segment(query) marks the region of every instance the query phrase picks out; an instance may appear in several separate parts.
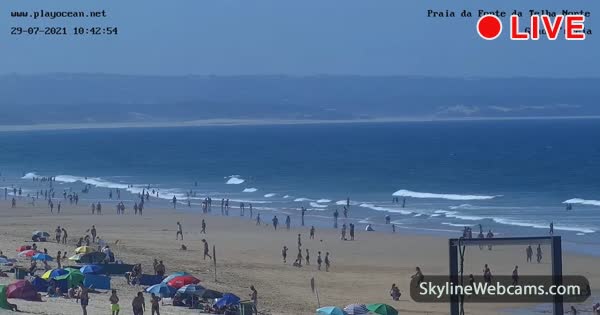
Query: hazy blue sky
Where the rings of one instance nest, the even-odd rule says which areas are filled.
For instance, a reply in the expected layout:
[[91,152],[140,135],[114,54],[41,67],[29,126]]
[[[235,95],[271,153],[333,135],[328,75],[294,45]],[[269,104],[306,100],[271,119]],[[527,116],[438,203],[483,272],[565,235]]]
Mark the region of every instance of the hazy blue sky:
[[[287,74],[295,75],[322,74],[485,76],[599,76],[600,30],[595,15],[600,14],[600,1],[579,0],[525,1],[520,0],[492,1],[338,0],[58,0],[0,1],[0,73],[93,72],[136,74]],[[459,13],[463,9],[522,9],[586,9],[593,12],[586,25],[596,33],[583,42],[568,42],[562,39],[556,41],[508,42],[506,28],[501,40],[481,41],[475,31],[476,18],[435,19],[425,17],[428,8],[437,9],[452,9]],[[30,37],[9,35],[10,26],[118,26],[120,34],[116,37]],[[9,11],[21,10],[107,9],[108,19],[71,19],[37,20],[10,18]]]

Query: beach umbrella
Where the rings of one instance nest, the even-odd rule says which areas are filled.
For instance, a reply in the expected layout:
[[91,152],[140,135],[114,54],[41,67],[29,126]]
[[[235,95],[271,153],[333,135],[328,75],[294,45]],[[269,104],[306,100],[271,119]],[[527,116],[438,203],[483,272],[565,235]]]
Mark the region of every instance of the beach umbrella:
[[31,257],[38,253],[36,250],[26,250],[21,252],[17,255],[20,257]]
[[153,293],[159,296],[166,297],[170,297],[174,295],[177,290],[176,288],[171,287],[166,284],[162,283],[148,287],[145,291],[145,292],[149,293]]
[[83,254],[77,254],[75,255],[74,255],[68,258],[68,260],[75,261],[79,261],[81,259],[82,255]]
[[50,234],[48,232],[42,231],[34,231],[32,234],[32,236],[44,237],[46,238],[50,237]]
[[369,310],[367,308],[364,304],[350,304],[345,307],[344,310],[347,314],[352,315],[369,314]]
[[80,272],[84,274],[96,274],[101,272],[102,271],[102,267],[98,265],[85,265],[79,269]]
[[89,246],[81,246],[75,249],[75,251],[76,254],[85,254],[93,252],[96,250]]
[[19,280],[7,286],[6,293],[7,298],[11,298],[29,300],[33,301],[37,299],[37,292],[35,288],[29,281],[25,280]]
[[219,308],[237,304],[240,302],[240,298],[234,294],[230,293],[225,293],[222,298],[220,298],[215,302],[213,306]]
[[184,275],[186,276],[179,276],[172,279],[168,282],[167,283],[168,285],[177,289],[189,284],[196,284],[200,282],[200,279],[193,277],[195,276],[188,275]]
[[69,273],[69,271],[64,269],[54,269],[46,272],[40,277],[45,280],[46,280],[57,277],[63,275],[65,275]]
[[186,285],[178,289],[177,292],[186,295],[191,295],[197,292],[205,289],[203,286],[194,284],[188,284],[190,285]]
[[372,312],[376,314],[385,315],[398,315],[398,311],[396,309],[389,305],[381,303],[376,303],[378,304],[373,304],[367,305],[367,309]]
[[36,254],[32,256],[32,260],[45,261],[52,261],[53,259],[50,255],[43,253],[36,253]]
[[189,273],[183,272],[175,272],[171,274],[164,279],[163,278],[162,283],[167,283],[173,279],[180,276],[184,276],[189,275]]
[[80,259],[78,260],[80,263],[91,264],[95,264],[103,262],[106,258],[106,254],[101,252],[92,252],[85,254],[81,254]]
[[347,315],[347,313],[342,309],[338,307],[333,306],[329,306],[327,307],[323,307],[316,310],[316,315]]
[[205,300],[212,299],[216,299],[224,297],[222,296],[224,295],[220,292],[214,290],[206,289],[202,289],[192,294],[202,299],[207,299]]

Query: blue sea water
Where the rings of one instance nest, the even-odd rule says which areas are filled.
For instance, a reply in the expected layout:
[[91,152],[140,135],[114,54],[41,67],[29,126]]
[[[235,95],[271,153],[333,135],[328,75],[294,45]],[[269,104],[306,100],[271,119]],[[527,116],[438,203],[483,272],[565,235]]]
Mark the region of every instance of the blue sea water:
[[[108,199],[108,189],[128,190],[134,194],[123,194],[124,199],[130,200],[147,185],[158,188],[165,204],[174,195],[187,205],[186,192],[193,190],[197,196],[191,199],[193,211],[199,211],[200,198],[211,196],[217,203],[222,198],[230,198],[236,207],[239,201],[251,202],[267,221],[274,212],[292,214],[295,223],[301,206],[307,207],[310,220],[323,225],[331,224],[333,210],[342,208],[348,196],[351,200],[350,218],[360,227],[373,222],[378,230],[390,231],[391,227],[383,225],[385,215],[389,214],[400,229],[410,232],[459,236],[463,226],[472,226],[476,232],[478,223],[502,236],[521,235],[548,235],[548,224],[553,221],[556,233],[563,236],[568,248],[600,255],[600,120],[527,120],[523,121],[484,121],[264,126],[226,126],[183,128],[124,129],[15,132],[0,133],[0,169],[2,176],[0,187],[21,187],[30,193],[41,188],[41,184],[30,180],[30,176],[57,176],[56,191],[81,191],[85,182],[96,187],[88,194],[80,194],[84,202]],[[394,193],[407,202],[405,207],[391,202]],[[564,210],[567,199],[573,204],[573,211]]]

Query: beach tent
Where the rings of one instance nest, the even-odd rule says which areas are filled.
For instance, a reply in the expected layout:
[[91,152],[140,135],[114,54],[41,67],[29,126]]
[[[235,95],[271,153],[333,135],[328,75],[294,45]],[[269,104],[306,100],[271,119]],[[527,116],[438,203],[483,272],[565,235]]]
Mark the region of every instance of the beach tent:
[[9,285],[6,289],[6,294],[7,298],[11,298],[28,300],[33,301],[38,300],[36,288],[27,280],[19,280]]
[[188,284],[190,285],[186,285],[178,289],[177,292],[178,293],[185,295],[192,295],[200,291],[205,289],[203,286],[194,284]]
[[81,273],[86,274],[96,274],[101,273],[102,269],[102,267],[98,265],[85,265],[79,269]]
[[48,232],[42,231],[34,231],[32,234],[32,236],[44,237],[46,238],[50,237],[50,234]]
[[230,293],[225,293],[222,298],[218,299],[214,304],[213,306],[217,308],[220,308],[232,305],[235,305],[240,303],[240,298],[234,294]]
[[369,310],[367,308],[364,304],[349,304],[351,305],[347,305],[344,309],[345,312],[350,315],[354,315],[369,314]]
[[45,280],[39,277],[35,277],[33,281],[31,282],[37,292],[47,292],[49,285],[48,281]]
[[138,283],[140,285],[149,286],[161,283],[162,283],[163,278],[161,277],[163,276],[155,275],[142,274],[139,278]]
[[54,269],[47,271],[40,277],[45,280],[46,280],[63,275],[68,274],[69,272],[68,270],[64,269]]
[[26,250],[21,252],[16,256],[21,257],[31,257],[38,253],[36,250]]
[[326,306],[328,307],[323,307],[316,310],[316,315],[347,315],[347,313],[342,309],[338,307],[332,306]]
[[7,300],[7,295],[6,293],[7,289],[5,285],[0,285],[0,309],[11,309]]
[[85,276],[77,269],[69,269],[71,268],[65,270],[70,271],[66,274],[55,277],[53,279],[58,281],[65,280],[67,281],[67,287],[70,288],[76,286],[78,286],[83,283]]
[[180,276],[184,276],[189,275],[189,273],[183,272],[174,272],[162,280],[162,283],[167,283],[173,279]]
[[174,296],[177,289],[171,287],[164,283],[160,283],[149,287],[144,291],[148,293],[153,293],[156,295],[163,297],[170,297]]
[[200,279],[193,277],[195,276],[188,275],[184,275],[186,276],[182,276],[176,277],[167,282],[168,285],[177,289],[189,284],[196,284],[200,282]]
[[84,279],[83,282],[84,286],[88,288],[92,288],[100,290],[110,290],[111,288],[111,278],[106,276],[89,274],[86,274]]
[[50,255],[43,253],[36,253],[36,254],[32,256],[32,260],[45,261],[52,261],[53,259]]
[[375,304],[373,304],[367,305],[367,309],[372,312],[376,314],[383,315],[398,315],[398,311],[390,305],[379,303]]
[[93,252],[95,252],[95,249],[89,246],[82,246],[75,249],[75,251],[76,254],[85,254]]
[[220,292],[213,290],[207,289],[203,289],[198,291],[192,294],[202,299],[207,300],[222,298],[223,296],[224,295]]

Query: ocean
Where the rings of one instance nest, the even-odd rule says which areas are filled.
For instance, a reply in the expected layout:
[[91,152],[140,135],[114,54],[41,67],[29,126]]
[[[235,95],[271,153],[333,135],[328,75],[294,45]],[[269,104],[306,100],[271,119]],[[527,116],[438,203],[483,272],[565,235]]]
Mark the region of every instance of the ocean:
[[[308,224],[331,226],[334,209],[340,209],[340,218],[347,197],[351,204],[348,222],[355,222],[360,230],[370,223],[379,231],[391,232],[391,226],[383,224],[385,215],[389,215],[400,231],[458,237],[464,226],[471,226],[476,234],[480,223],[486,232],[489,228],[498,236],[548,235],[550,221],[554,223],[555,234],[561,235],[566,249],[600,256],[600,124],[598,120],[556,120],[471,121],[257,126],[222,126],[179,128],[68,130],[0,133],[0,187],[22,187],[26,196],[45,186],[30,179],[34,176],[56,176],[55,191],[79,191],[81,203],[88,204],[98,201],[109,204],[117,202],[108,200],[108,189],[122,189],[122,197],[130,210],[136,194],[149,185],[159,190],[165,207],[174,195],[179,199],[181,208],[200,212],[201,199],[209,195],[213,200],[213,212],[220,214],[220,198],[229,198],[233,204],[231,215],[239,215],[238,202],[252,203],[266,222],[274,215],[292,215],[292,224],[298,224],[301,207],[306,207]],[[94,188],[88,193],[80,193],[86,183]],[[191,208],[187,207],[187,194],[192,191]],[[571,211],[566,211],[566,202],[574,205]],[[400,203],[392,203],[394,195],[400,198]]]

